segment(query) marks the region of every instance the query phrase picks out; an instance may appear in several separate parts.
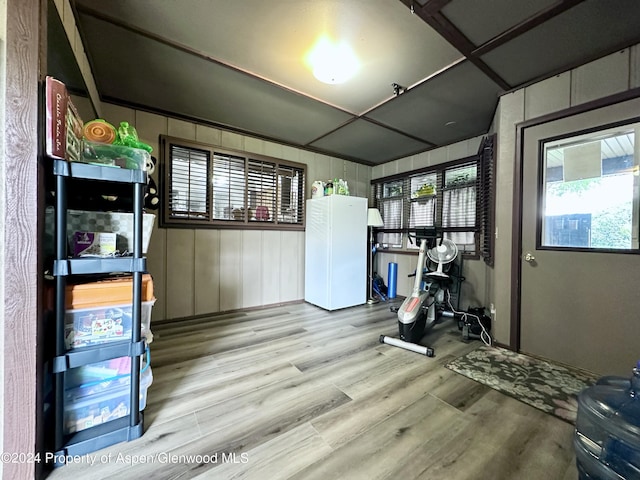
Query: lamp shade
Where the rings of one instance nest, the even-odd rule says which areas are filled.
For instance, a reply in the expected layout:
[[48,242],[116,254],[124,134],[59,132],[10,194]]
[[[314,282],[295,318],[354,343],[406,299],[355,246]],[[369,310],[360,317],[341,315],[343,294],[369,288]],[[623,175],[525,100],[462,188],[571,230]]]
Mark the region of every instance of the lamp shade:
[[369,208],[368,211],[368,216],[367,225],[371,227],[382,227],[384,224],[380,213],[378,209],[376,208]]

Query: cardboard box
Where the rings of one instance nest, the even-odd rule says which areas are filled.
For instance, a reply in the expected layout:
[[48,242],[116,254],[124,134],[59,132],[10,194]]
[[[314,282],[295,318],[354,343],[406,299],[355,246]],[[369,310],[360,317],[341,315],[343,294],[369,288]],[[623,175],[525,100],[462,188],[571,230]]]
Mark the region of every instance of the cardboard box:
[[73,256],[110,256],[114,254],[116,250],[116,234],[107,232],[98,232],[74,231],[72,239],[72,248]]

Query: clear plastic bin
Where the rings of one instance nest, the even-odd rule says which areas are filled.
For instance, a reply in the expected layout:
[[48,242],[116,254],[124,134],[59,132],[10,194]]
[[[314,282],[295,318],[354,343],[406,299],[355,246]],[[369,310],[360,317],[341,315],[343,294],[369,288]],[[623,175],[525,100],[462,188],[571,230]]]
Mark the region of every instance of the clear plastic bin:
[[[81,431],[130,414],[130,390],[129,381],[122,383],[114,383],[108,388],[93,395],[79,395],[79,389],[73,389],[65,392],[64,423],[64,433],[68,434]],[[150,366],[141,372],[140,379],[139,410],[146,408],[147,390],[153,380],[152,370]]]
[[129,147],[122,145],[117,145],[87,141],[83,139],[82,150],[79,160],[84,163],[138,170],[146,170],[148,162],[150,164],[150,153],[142,149]]
[[596,384],[583,390],[578,397],[578,411],[574,443],[580,479],[623,479],[640,478],[640,363],[633,370],[633,377],[626,381],[619,377],[605,377]]
[[[132,304],[126,304],[71,310],[67,311],[65,317],[65,340],[66,348],[70,349],[116,341],[131,339],[132,313]],[[141,303],[141,336],[147,339],[149,344],[152,338],[150,329],[151,311],[156,299]]]
[[[107,390],[119,385],[128,385],[130,381],[131,361],[131,357],[125,356],[70,369],[65,374],[65,387],[66,396],[75,401],[82,397],[93,395]],[[140,369],[143,374],[150,364],[150,358],[149,349],[147,348],[146,354],[141,357]]]

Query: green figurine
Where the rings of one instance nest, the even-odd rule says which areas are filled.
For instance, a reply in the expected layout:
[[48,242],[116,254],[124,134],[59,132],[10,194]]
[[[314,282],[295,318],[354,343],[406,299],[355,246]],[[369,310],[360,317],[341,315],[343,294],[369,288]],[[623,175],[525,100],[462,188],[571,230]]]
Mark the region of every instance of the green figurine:
[[139,140],[136,129],[127,122],[121,122],[119,127],[117,131],[116,140],[114,141],[114,145],[121,145],[129,147],[143,149],[150,153],[152,152],[153,148],[149,145]]

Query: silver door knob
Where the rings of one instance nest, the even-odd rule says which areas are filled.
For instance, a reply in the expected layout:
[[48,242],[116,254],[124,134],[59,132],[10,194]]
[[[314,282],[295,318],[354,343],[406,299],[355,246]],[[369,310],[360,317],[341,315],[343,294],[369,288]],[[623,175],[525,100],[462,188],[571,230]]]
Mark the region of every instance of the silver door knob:
[[531,252],[527,252],[524,257],[524,259],[525,261],[530,263],[536,260],[534,256]]

